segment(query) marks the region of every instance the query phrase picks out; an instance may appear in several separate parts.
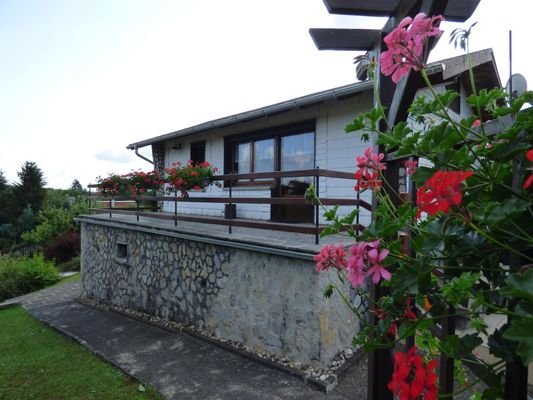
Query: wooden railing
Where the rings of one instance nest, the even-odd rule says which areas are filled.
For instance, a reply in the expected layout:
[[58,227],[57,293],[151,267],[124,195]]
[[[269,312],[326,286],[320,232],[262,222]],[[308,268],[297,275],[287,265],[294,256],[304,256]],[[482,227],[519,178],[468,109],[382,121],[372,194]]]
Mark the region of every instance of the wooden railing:
[[[178,227],[178,221],[184,221],[228,226],[228,231],[231,235],[233,227],[241,227],[307,234],[313,234],[315,238],[315,244],[319,243],[320,234],[326,226],[320,224],[320,204],[327,206],[351,206],[358,207],[371,211],[371,205],[367,202],[360,199],[358,193],[353,192],[355,198],[335,198],[319,197],[319,202],[309,203],[303,195],[295,197],[266,197],[266,198],[234,196],[234,191],[240,189],[238,181],[249,180],[271,180],[264,185],[269,185],[283,178],[311,177],[317,194],[320,197],[320,178],[330,178],[344,180],[353,180],[353,173],[341,172],[316,168],[315,169],[288,171],[279,171],[249,174],[229,174],[212,177],[212,182],[222,182],[229,195],[222,197],[205,196],[181,197],[177,191],[173,195],[159,196],[114,196],[110,197],[96,196],[90,191],[97,185],[90,185],[89,201],[91,205],[89,210],[94,213],[108,213],[110,218],[115,214],[135,215],[138,222],[141,218],[153,218],[174,221],[174,225]],[[235,204],[280,205],[312,205],[314,209],[314,224],[297,224],[285,222],[236,218],[231,211],[224,218],[189,214],[178,214],[178,204],[182,202],[224,204],[230,211]],[[151,202],[157,203],[166,202],[174,203],[174,213],[147,211],[147,207],[142,205]],[[358,214],[353,224],[353,229],[362,230]],[[117,207],[117,202],[122,202],[121,207]],[[98,203],[101,207],[92,207]],[[127,201],[132,205],[127,207]]]

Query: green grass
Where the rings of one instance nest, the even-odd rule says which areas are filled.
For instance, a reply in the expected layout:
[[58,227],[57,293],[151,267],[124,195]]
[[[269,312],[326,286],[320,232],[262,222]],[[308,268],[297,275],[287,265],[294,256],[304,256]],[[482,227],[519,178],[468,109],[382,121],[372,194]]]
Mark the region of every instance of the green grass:
[[76,274],[63,278],[58,282],[52,285],[53,286],[59,286],[64,284],[76,282],[80,281],[80,273],[76,273]]
[[95,399],[132,400],[141,399],[163,399],[154,389],[147,387],[145,392],[138,391],[139,383],[102,360],[77,343],[52,330],[30,316],[20,307],[10,307],[0,311],[0,400],[51,399],[58,400]]
[[80,257],[78,256],[70,260],[63,263],[56,264],[56,269],[60,272],[80,271]]

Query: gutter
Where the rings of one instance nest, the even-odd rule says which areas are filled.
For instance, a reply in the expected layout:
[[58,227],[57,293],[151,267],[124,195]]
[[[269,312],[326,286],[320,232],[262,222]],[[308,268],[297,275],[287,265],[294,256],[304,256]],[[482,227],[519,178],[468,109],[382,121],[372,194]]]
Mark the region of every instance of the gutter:
[[[151,164],[154,165],[154,161],[149,159],[146,157],[142,155],[138,152],[138,146],[134,146],[135,154],[137,156],[145,161],[146,161]],[[129,147],[128,148],[129,150]]]

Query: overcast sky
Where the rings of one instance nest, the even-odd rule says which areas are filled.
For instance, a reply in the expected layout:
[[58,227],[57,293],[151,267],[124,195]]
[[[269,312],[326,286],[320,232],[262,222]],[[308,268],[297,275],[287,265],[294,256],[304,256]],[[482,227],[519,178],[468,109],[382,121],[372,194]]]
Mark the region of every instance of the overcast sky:
[[[130,143],[191,126],[198,123],[354,82],[353,52],[317,51],[307,31],[312,27],[382,27],[384,19],[330,16],[321,0],[195,0],[0,0],[0,168],[11,183],[17,180],[17,172],[25,161],[35,161],[44,172],[49,187],[68,188],[75,178],[85,186],[110,172],[125,173],[138,168],[149,170],[151,166],[124,148]],[[508,30],[513,29],[514,47],[513,72],[522,73],[533,86],[533,58],[530,42],[532,4],[529,0],[482,0],[473,17],[463,25],[447,23],[440,26],[447,31],[430,59],[435,60],[461,54],[447,43],[451,29],[478,21],[472,37],[472,51],[493,47],[502,82],[508,79]],[[149,147],[143,151],[150,157]]]

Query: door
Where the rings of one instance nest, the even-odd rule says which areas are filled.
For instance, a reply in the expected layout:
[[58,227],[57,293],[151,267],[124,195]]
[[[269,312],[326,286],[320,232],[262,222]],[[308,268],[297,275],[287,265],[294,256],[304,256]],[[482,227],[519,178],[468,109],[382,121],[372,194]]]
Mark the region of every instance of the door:
[[[315,161],[315,138],[314,131],[287,136],[280,137],[279,166],[281,171],[313,169]],[[314,219],[314,209],[312,205],[280,205],[272,207],[272,219],[287,222],[308,222],[312,223]],[[312,182],[313,177],[289,177],[285,178],[281,178],[273,191],[272,196],[276,196],[286,198],[303,198],[307,189]]]

